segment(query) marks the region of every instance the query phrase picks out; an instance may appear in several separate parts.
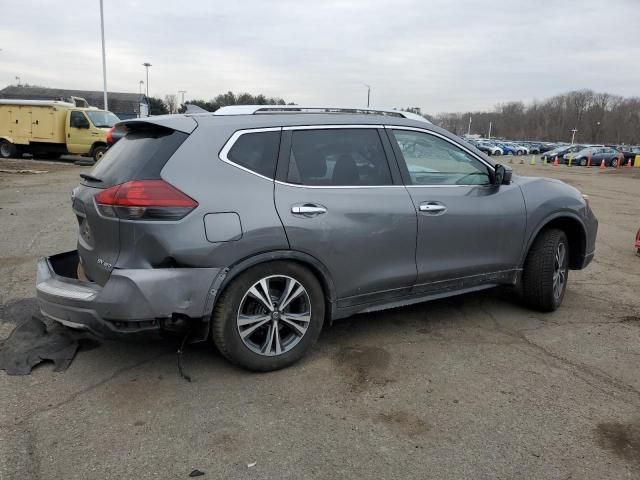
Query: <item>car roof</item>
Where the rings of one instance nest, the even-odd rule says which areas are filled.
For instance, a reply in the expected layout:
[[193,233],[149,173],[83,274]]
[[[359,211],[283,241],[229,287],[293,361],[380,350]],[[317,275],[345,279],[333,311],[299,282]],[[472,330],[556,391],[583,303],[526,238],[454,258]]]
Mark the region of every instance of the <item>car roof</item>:
[[[191,134],[196,128],[220,126],[232,130],[240,130],[279,127],[314,126],[361,125],[411,127],[436,133],[464,146],[483,158],[483,160],[491,165],[496,163],[480,151],[471,143],[433,124],[425,119],[420,120],[382,113],[340,113],[334,112],[312,113],[302,112],[290,113],[276,112],[265,114],[250,114],[234,113],[229,115],[209,113],[181,114],[165,115],[126,120],[122,121],[117,125],[130,125],[138,123],[158,125]],[[404,114],[409,112],[397,112]]]

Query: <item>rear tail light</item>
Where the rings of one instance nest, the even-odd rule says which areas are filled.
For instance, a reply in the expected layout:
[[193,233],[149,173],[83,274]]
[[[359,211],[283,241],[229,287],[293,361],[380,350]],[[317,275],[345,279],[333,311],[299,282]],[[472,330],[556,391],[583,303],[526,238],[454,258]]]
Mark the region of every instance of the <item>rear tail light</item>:
[[177,220],[182,218],[199,205],[197,202],[173,186],[163,180],[136,180],[117,185],[104,190],[95,195],[95,202],[99,211],[103,216],[131,220]]

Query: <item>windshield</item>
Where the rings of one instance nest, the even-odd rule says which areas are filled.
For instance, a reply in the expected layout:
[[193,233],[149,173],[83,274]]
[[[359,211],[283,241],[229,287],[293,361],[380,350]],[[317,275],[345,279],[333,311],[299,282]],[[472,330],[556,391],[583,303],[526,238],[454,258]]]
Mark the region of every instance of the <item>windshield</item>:
[[116,123],[121,120],[115,115],[111,112],[103,111],[86,111],[86,113],[89,117],[94,126],[98,128],[111,128]]

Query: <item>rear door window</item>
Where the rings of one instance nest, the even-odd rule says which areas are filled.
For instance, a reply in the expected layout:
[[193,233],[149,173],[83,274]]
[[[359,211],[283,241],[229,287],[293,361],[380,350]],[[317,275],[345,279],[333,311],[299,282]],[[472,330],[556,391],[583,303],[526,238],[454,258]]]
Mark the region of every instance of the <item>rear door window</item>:
[[274,177],[279,148],[281,131],[276,131],[252,132],[243,133],[235,142],[229,151],[226,156],[226,159],[244,168],[273,180]]
[[335,128],[333,129],[304,129],[292,131],[291,147],[287,179],[289,183],[313,186],[383,186],[392,184],[392,179],[388,163],[378,131],[373,128]]
[[132,180],[153,179],[160,178],[160,172],[166,163],[188,136],[188,134],[160,127],[156,127],[131,130],[121,139],[111,147],[97,164],[91,173],[93,177],[100,179],[100,183],[94,182],[88,183],[91,187],[104,188]]

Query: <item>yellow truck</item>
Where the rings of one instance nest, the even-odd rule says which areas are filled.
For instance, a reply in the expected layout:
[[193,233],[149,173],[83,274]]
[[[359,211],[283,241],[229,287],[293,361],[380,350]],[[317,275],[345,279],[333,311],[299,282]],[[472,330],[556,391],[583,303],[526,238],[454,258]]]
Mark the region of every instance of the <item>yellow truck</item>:
[[93,157],[97,162],[108,149],[107,132],[120,119],[111,112],[91,107],[78,107],[74,104],[61,101],[27,100],[4,100],[0,101],[0,157],[9,158],[29,153],[35,157],[48,158],[58,158],[64,154],[76,154]]

